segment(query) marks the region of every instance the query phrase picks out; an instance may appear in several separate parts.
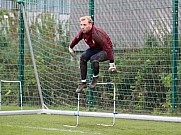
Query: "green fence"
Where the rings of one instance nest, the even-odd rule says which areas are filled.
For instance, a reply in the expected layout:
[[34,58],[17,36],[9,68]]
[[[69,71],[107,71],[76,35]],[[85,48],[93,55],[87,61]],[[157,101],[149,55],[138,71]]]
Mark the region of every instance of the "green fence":
[[[179,9],[181,1],[177,0],[170,1],[166,0],[159,1],[155,0],[148,1],[146,0],[95,0],[83,0],[79,1],[73,0],[69,2],[62,4],[57,0],[50,2],[25,0],[23,3],[25,5],[26,15],[30,33],[30,37],[35,57],[44,103],[48,108],[57,109],[73,110],[76,109],[77,97],[75,90],[80,81],[79,56],[87,47],[82,40],[76,47],[76,58],[69,57],[68,47],[71,41],[80,30],[79,25],[79,17],[86,15],[90,15],[93,19],[95,25],[102,28],[108,33],[112,40],[114,47],[115,61],[118,72],[116,75],[112,75],[107,72],[109,64],[107,61],[100,64],[100,75],[99,82],[112,82],[116,84],[116,111],[122,113],[161,114],[181,114],[181,73],[180,48],[181,44],[180,39],[180,22],[179,17],[181,13]],[[16,9],[11,10],[4,7],[0,12],[0,70],[0,79],[13,81],[18,80],[22,82],[23,98],[23,107],[41,107],[39,94],[29,47],[24,24],[24,19],[22,16],[22,10],[19,6],[21,2],[19,2]],[[80,104],[81,110],[88,111],[101,111],[111,112],[113,109],[113,87],[110,85],[99,85],[91,93],[89,88],[85,89],[81,94],[81,99]],[[2,110],[8,106],[18,106],[19,90],[16,83],[2,83]]]

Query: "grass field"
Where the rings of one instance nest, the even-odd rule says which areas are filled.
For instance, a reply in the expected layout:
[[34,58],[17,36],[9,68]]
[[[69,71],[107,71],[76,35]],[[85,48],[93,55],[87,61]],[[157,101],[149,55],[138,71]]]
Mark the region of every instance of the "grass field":
[[181,133],[181,123],[158,122],[152,121],[127,120],[125,119],[116,119],[116,123],[114,127],[109,127],[97,126],[98,123],[111,124],[113,119],[109,118],[86,117],[79,117],[79,123],[78,127],[66,127],[63,125],[75,125],[76,121],[76,117],[75,116],[53,115],[40,114],[38,115],[20,115],[4,116],[0,116],[0,135],[180,135]]

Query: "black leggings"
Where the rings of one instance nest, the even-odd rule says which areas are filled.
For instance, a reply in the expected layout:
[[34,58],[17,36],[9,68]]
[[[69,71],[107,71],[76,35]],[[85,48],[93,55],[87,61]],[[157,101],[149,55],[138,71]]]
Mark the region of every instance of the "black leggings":
[[102,62],[108,60],[108,57],[106,52],[102,50],[98,50],[89,48],[90,49],[88,49],[81,55],[80,60],[80,68],[81,76],[81,80],[85,80],[87,76],[87,63],[90,59],[91,65],[92,63],[93,73],[95,76],[99,74],[99,62]]

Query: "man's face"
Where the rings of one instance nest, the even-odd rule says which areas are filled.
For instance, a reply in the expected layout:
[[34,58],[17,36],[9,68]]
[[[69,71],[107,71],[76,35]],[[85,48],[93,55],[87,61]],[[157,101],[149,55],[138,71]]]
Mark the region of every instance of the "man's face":
[[87,33],[91,30],[92,26],[92,24],[87,21],[89,20],[86,19],[82,21],[80,21],[80,26],[83,33]]

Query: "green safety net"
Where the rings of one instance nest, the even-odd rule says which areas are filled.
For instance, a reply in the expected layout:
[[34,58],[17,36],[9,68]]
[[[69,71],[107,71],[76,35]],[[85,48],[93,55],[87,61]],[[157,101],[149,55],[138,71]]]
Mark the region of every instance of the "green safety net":
[[[75,91],[80,81],[79,58],[82,52],[86,50],[88,46],[82,41],[74,48],[76,56],[73,58],[69,55],[68,48],[70,43],[80,30],[79,21],[80,16],[89,15],[95,20],[93,24],[105,30],[111,38],[114,47],[115,63],[118,71],[116,75],[108,73],[109,61],[100,63],[100,72],[99,83],[104,83],[111,82],[115,84],[116,92],[114,100],[114,85],[110,84],[98,84],[95,89],[85,88],[80,95],[80,110],[85,111],[112,112],[114,108],[114,101],[116,101],[116,111],[120,113],[163,114],[168,114],[172,112],[181,114],[181,87],[180,83],[181,79],[180,42],[180,22],[179,18],[181,11],[175,12],[180,5],[179,1],[172,1],[164,0],[160,1],[154,0],[96,0],[79,0],[81,1],[71,0],[64,1],[58,0],[38,0],[25,0],[23,3],[25,7],[27,22],[28,22],[29,34],[31,41],[42,92],[44,104],[50,109],[65,110],[76,110],[77,104],[77,94]],[[2,1],[0,13],[0,75],[0,80],[18,81],[22,81],[23,101],[23,108],[41,108],[40,96],[38,89],[26,33],[21,14],[20,2],[12,1]],[[1,82],[2,109],[11,106],[18,106],[20,101],[19,87],[19,83],[13,82]],[[87,78],[90,83],[92,75],[91,64],[88,62],[88,74]]]

